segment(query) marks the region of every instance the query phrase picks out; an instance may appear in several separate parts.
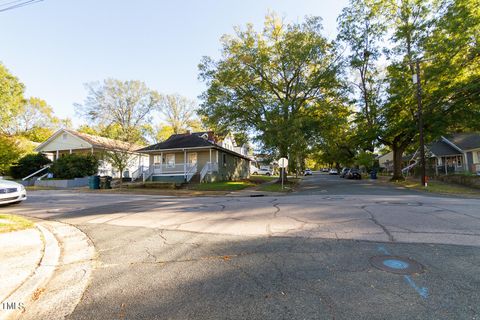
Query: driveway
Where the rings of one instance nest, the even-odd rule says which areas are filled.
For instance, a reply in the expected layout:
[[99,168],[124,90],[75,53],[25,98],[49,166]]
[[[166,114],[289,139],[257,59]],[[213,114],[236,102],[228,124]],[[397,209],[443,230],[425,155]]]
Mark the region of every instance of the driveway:
[[[348,181],[326,175],[315,175],[306,179],[297,194],[277,197],[214,197],[192,198],[40,191],[30,193],[28,202],[16,207],[0,208],[0,212],[6,211],[68,222],[78,227],[92,239],[98,251],[98,263],[89,286],[70,319],[112,318],[125,319],[445,319],[478,319],[480,312],[480,200],[428,196],[415,192],[378,185],[368,181]],[[371,259],[376,256],[398,256],[412,259],[424,266],[420,271],[406,274],[391,273],[373,267]]]

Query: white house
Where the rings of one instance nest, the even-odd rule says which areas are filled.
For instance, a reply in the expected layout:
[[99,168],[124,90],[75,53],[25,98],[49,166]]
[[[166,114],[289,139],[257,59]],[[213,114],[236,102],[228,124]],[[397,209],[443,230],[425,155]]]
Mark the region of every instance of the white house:
[[[96,136],[67,129],[60,129],[44,142],[35,148],[35,151],[44,154],[53,161],[67,154],[77,153],[78,154],[91,154],[96,156],[100,160],[99,175],[109,175],[113,177],[129,177],[141,166],[148,165],[148,156],[135,151],[141,148],[141,146],[132,145],[124,142],[103,137]],[[131,155],[130,161],[128,166],[123,173],[117,171],[105,155],[107,151],[118,152],[125,152]]]

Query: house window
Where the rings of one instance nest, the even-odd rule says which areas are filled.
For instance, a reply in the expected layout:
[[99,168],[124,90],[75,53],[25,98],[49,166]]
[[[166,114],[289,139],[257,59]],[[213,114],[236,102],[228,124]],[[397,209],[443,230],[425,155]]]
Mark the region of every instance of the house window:
[[480,163],[480,151],[478,151],[477,154],[477,163]]
[[154,165],[157,165],[161,164],[161,156],[159,155],[154,155]]
[[463,157],[459,156],[457,158],[457,167],[462,167],[462,158]]
[[62,133],[62,138],[63,140],[67,140],[67,135],[65,132],[63,135]]
[[197,153],[195,152],[193,153],[188,153],[188,163],[191,164],[197,164]]
[[165,157],[166,166],[170,168],[176,167],[175,166],[175,154],[166,154]]
[[223,166],[226,166],[227,164],[226,155],[224,152],[222,155],[222,160]]

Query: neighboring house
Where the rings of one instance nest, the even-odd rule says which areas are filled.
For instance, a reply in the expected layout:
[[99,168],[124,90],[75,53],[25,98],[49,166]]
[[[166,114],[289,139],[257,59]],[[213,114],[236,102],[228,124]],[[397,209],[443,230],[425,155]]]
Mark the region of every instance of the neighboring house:
[[380,168],[385,170],[385,171],[389,172],[393,171],[393,152],[388,152],[388,153],[381,155],[377,156],[376,159],[378,161],[379,165]]
[[446,136],[442,136],[439,140],[434,142],[427,147],[431,155],[435,160],[437,174],[457,172],[469,172],[471,173],[480,172],[480,133],[459,133]]
[[250,158],[245,154],[238,153],[243,149],[238,147],[229,139],[225,139],[221,142],[217,142],[214,132],[202,132],[179,134],[174,134],[165,141],[139,150],[137,151],[149,155],[149,165],[140,169],[143,173],[143,180],[184,182],[197,181],[206,181],[211,182],[215,181],[244,179],[249,177],[249,172]]
[[[130,177],[140,166],[148,164],[148,157],[140,153],[134,151],[140,147],[123,142],[103,137],[96,136],[67,129],[60,129],[44,142],[35,148],[35,151],[45,154],[49,159],[53,161],[67,154],[91,154],[100,160],[99,175],[108,175],[117,178],[121,176],[126,177]],[[117,172],[112,164],[104,154],[109,151],[112,152],[126,153],[131,154],[129,165],[123,173]]]

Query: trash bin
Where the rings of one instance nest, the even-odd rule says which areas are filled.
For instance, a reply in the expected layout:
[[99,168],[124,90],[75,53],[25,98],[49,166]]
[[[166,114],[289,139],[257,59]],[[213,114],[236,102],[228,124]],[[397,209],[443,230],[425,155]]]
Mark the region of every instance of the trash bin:
[[99,189],[100,187],[100,176],[96,175],[94,176],[90,176],[88,181],[89,187],[89,189]]
[[111,189],[111,185],[112,177],[108,176],[102,176],[104,177],[100,177],[100,189]]
[[370,174],[370,178],[373,179],[377,179],[377,174],[376,170],[372,170]]

